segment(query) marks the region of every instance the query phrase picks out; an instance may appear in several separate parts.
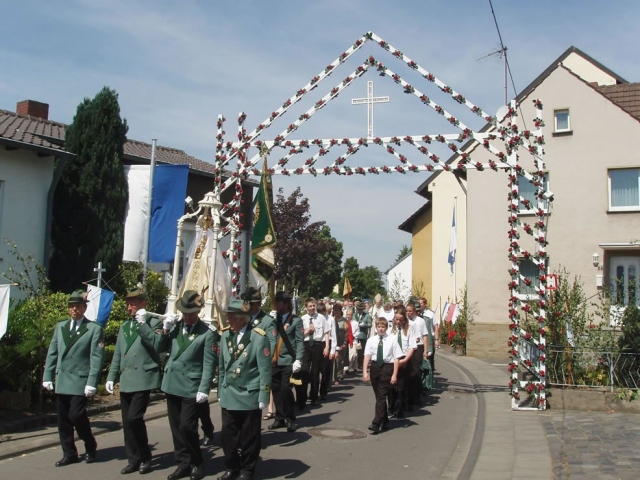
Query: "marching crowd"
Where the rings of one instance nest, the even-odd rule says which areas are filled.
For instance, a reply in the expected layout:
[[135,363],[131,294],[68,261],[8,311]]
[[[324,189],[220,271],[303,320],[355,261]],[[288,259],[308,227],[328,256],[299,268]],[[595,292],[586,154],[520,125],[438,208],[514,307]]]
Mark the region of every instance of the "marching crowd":
[[[146,295],[140,286],[129,291],[126,297],[129,319],[120,327],[105,387],[110,394],[119,385],[124,441],[128,462],[120,474],[150,473],[152,459],[144,417],[152,390],[159,388],[166,394],[167,410],[177,468],[167,479],[189,478],[197,480],[205,477],[198,427],[199,421],[205,436],[205,445],[212,445],[214,428],[210,418],[209,393],[217,370],[218,396],[222,416],[221,439],[226,468],[219,480],[252,479],[260,453],[262,420],[274,420],[267,429],[297,431],[296,413],[325,400],[331,387],[344,381],[346,376],[362,373],[363,381],[371,383],[375,398],[374,416],[369,429],[374,435],[386,429],[390,418],[403,419],[406,411],[423,406],[421,396],[433,383],[437,328],[424,299],[383,305],[378,294],[372,306],[358,298],[344,301],[306,299],[302,317],[295,315],[291,296],[285,292],[276,292],[273,312],[268,316],[261,308],[263,301],[260,291],[250,287],[224,310],[229,326],[219,333],[199,318],[205,299],[195,291],[186,291],[175,305],[181,316],[168,315],[163,318],[146,312]],[[103,328],[83,317],[87,307],[86,294],[77,290],[69,299],[69,318],[58,323],[49,347],[42,387],[56,393],[58,427],[63,457],[55,466],[63,467],[80,461],[74,438],[74,430],[85,444],[85,463],[95,462],[98,444],[92,434],[86,409],[88,398],[95,395],[104,357]],[[166,362],[160,360],[166,352]]]

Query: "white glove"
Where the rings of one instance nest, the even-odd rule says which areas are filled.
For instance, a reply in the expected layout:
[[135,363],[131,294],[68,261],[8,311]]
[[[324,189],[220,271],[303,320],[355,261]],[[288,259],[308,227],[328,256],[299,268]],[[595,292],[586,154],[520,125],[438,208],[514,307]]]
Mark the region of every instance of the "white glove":
[[42,384],[43,388],[49,391],[53,391],[54,387],[52,382],[50,381],[44,381]]
[[177,319],[177,316],[174,314],[170,314],[164,319],[163,324],[163,329],[166,331],[170,331]]
[[199,403],[203,403],[207,401],[208,401],[208,394],[200,392],[197,392],[196,398],[196,402]]
[[137,322],[140,323],[145,323],[146,321],[146,315],[147,313],[145,309],[139,309],[136,313],[135,317]]
[[259,402],[259,406],[258,404],[260,410],[263,410],[267,405],[267,403],[263,402]]
[[106,392],[107,391],[109,394],[113,394],[114,392],[114,382],[112,381],[107,381],[105,385]]
[[359,322],[358,325],[359,327],[363,327],[365,326],[364,322]]
[[428,352],[427,357],[431,357],[432,356],[432,352]]
[[301,369],[302,365],[300,360],[295,360],[293,363],[292,368],[292,372],[295,373],[299,372]]
[[336,351],[341,351],[341,347],[336,347]]
[[85,385],[84,395],[87,397],[91,397],[95,395],[97,390],[95,387],[92,387],[87,385],[86,387]]

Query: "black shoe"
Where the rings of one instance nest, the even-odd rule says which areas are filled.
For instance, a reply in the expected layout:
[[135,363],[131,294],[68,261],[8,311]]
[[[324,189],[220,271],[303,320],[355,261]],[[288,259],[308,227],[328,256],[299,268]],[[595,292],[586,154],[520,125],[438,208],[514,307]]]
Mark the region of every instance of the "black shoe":
[[407,418],[403,415],[405,414],[397,414],[395,417],[396,420],[404,420]]
[[130,474],[135,472],[138,471],[140,466],[136,464],[129,463],[128,465],[121,470],[121,474],[124,475]]
[[237,476],[238,480],[252,480],[253,476],[254,475],[250,472],[246,471],[242,471],[238,477]]
[[233,471],[227,470],[223,475],[217,478],[217,480],[235,480],[239,477],[239,473],[235,471]]
[[88,450],[85,455],[85,461],[87,464],[94,463],[96,459],[97,451],[96,449],[92,450]]
[[313,406],[317,406],[319,405],[318,400],[311,400],[310,405]]
[[151,461],[149,460],[147,461],[143,461],[139,466],[139,473],[142,475],[146,474],[150,472],[151,472]]
[[63,457],[60,461],[56,462],[55,466],[58,467],[63,467],[72,464],[79,463],[79,458],[76,454],[76,456],[68,457]]
[[190,468],[178,467],[176,470],[167,477],[167,480],[178,480],[178,479],[190,477],[191,473],[191,469]]
[[291,421],[286,421],[287,432],[296,432],[297,430],[297,425],[295,422]]
[[206,436],[203,442],[203,446],[212,446],[214,445],[214,441],[213,436],[210,437]]
[[381,428],[380,426],[381,431],[389,430],[388,429],[389,419],[384,419],[381,424]]
[[268,426],[269,431],[270,430],[273,430],[281,428],[284,428],[286,425],[284,421],[282,420],[275,420],[272,425]]
[[380,431],[380,426],[375,424],[371,424],[368,428],[372,433],[373,435],[377,435]]
[[328,395],[321,395],[320,398],[320,400],[324,400],[322,401],[326,400],[327,396]]
[[205,476],[204,472],[203,467],[202,465],[193,465],[191,469],[191,473],[190,478],[192,480],[200,480],[204,478]]

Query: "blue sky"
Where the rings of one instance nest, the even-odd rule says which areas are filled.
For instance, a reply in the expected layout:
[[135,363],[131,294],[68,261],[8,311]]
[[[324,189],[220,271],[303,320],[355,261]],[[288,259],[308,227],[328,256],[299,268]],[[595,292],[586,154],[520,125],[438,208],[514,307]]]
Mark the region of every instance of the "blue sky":
[[[52,0],[44,2],[26,0],[19,2],[2,2],[0,21],[0,108],[13,111],[18,100],[31,99],[50,103],[50,120],[71,123],[78,103],[107,85],[118,91],[123,115],[129,123],[129,138],[149,142],[151,138],[207,161],[214,161],[217,114],[226,115],[228,136],[234,135],[237,112],[245,111],[249,132],[364,33],[371,30],[482,108],[494,114],[504,102],[503,64],[496,56],[478,60],[500,47],[488,0],[391,2],[378,0],[280,1],[186,1]],[[633,0],[602,2],[582,0],[524,2],[509,0],[493,1],[517,89],[523,89],[571,44],[579,48],[630,82],[640,80],[640,37],[640,3]],[[356,256],[361,266],[372,265],[386,271],[402,246],[411,242],[410,235],[396,228],[424,203],[413,191],[427,178],[422,174],[394,175],[374,177],[274,177],[274,185],[290,193],[298,184],[310,201],[313,220],[325,220],[345,249],[345,257]],[[375,134],[381,136],[453,133],[453,129],[392,82],[369,71],[289,138],[337,138],[366,136],[366,107],[350,105],[350,99],[366,95],[366,80],[374,80],[376,95],[390,95],[390,103],[376,106]],[[416,74],[371,42],[336,70],[313,94],[267,131],[271,139],[371,54],[433,98],[437,96]],[[393,164],[391,157],[369,148],[348,160],[351,166]],[[289,164],[298,167],[307,156]],[[509,84],[509,99],[515,95]]]

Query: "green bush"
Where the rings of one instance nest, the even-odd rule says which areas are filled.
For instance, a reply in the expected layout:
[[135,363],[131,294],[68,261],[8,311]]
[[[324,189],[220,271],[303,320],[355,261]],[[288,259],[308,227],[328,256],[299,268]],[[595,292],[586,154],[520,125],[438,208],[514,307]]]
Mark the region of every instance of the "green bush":
[[61,293],[36,295],[19,302],[9,315],[7,332],[0,343],[0,389],[22,392],[29,392],[33,400],[38,399],[41,406],[43,400],[41,384],[46,356],[48,349],[56,324],[63,319],[68,317],[68,296]]

